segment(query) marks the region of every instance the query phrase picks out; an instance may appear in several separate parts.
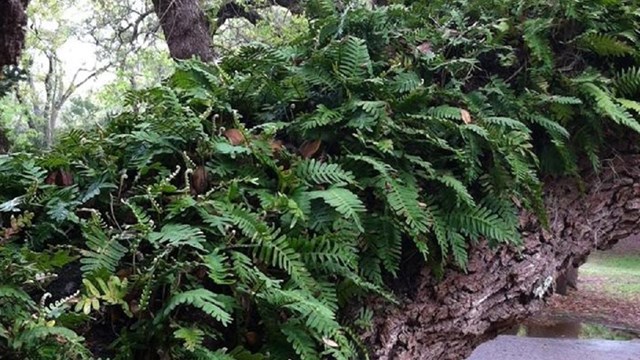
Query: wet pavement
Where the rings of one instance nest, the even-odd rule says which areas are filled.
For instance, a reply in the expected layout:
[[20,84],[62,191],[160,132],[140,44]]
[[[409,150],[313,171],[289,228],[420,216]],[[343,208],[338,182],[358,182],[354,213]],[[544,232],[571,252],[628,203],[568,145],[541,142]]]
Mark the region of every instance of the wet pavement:
[[502,335],[491,341],[484,343],[475,350],[468,360],[596,360],[640,360],[640,341],[636,340],[626,341],[596,340],[556,339],[524,337]]

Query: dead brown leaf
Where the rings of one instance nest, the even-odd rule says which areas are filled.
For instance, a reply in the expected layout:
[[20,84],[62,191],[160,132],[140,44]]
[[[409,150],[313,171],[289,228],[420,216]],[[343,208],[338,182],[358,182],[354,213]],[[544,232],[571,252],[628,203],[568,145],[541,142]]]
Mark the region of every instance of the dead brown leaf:
[[208,187],[208,174],[204,166],[198,166],[193,172],[192,176],[191,181],[192,190],[197,194],[202,194],[206,192]]
[[471,115],[468,111],[464,109],[460,109],[461,116],[463,121],[465,124],[469,124],[473,122]]
[[299,149],[299,151],[304,158],[309,158],[313,156],[319,149],[321,144],[321,140],[314,140],[312,141],[307,141],[302,144]]
[[239,145],[245,142],[245,138],[243,134],[240,130],[232,128],[225,131],[224,134],[228,139],[232,145]]

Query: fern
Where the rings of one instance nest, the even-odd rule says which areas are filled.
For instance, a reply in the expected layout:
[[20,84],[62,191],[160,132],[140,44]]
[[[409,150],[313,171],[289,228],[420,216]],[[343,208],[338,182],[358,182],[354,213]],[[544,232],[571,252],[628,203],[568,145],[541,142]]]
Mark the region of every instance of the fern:
[[386,194],[386,200],[391,210],[401,219],[400,221],[407,225],[414,235],[423,234],[427,232],[431,224],[429,219],[421,204],[418,200],[418,189],[408,185],[401,184],[394,180],[389,179],[384,185],[387,189]]
[[320,301],[299,290],[287,290],[285,291],[274,292],[264,295],[272,304],[280,306],[284,309],[290,310],[300,317],[307,327],[325,336],[333,336],[341,327],[336,320],[336,316],[334,312]]
[[111,273],[114,273],[120,261],[129,250],[120,243],[117,236],[113,236],[109,237],[99,226],[93,223],[88,223],[83,228],[83,234],[86,240],[86,245],[89,250],[81,250],[83,257],[79,260],[82,265],[81,270],[86,273],[95,273],[101,270],[106,270]]
[[458,201],[465,202],[468,206],[473,207],[475,206],[475,202],[472,196],[466,187],[461,181],[454,177],[450,175],[439,175],[433,179],[443,184],[454,191],[456,195]]
[[338,74],[346,80],[351,79],[360,79],[367,76],[371,71],[371,62],[369,56],[368,49],[364,40],[353,37],[346,37],[336,44],[334,48],[329,48],[331,55],[336,60],[336,70]]
[[338,186],[342,186],[355,183],[355,179],[352,173],[342,169],[339,164],[321,162],[314,159],[305,160],[296,166],[296,173],[297,177],[311,184],[332,184]]
[[206,289],[195,289],[176,294],[171,297],[154,319],[154,323],[158,324],[171,314],[171,312],[180,305],[189,305],[199,309],[225,326],[229,325],[232,321],[232,317],[226,304],[220,300],[218,295]]
[[300,258],[300,254],[290,247],[287,240],[284,236],[276,239],[260,241],[259,246],[255,252],[256,257],[270,265],[284,270],[290,275],[292,280],[299,286],[310,290],[315,285],[315,281]]
[[402,72],[397,74],[391,83],[391,87],[395,91],[399,93],[407,93],[415,90],[421,86],[423,81],[416,73],[412,72]]
[[320,104],[314,113],[307,117],[302,119],[300,125],[301,129],[308,131],[316,128],[328,125],[335,123],[341,119],[341,114],[337,111],[329,109],[324,105]]
[[615,79],[614,77],[613,86],[616,91],[616,93],[622,96],[632,96],[637,95],[640,91],[640,67],[629,67],[631,68],[624,69],[617,73]]
[[33,301],[26,292],[19,288],[14,286],[4,285],[0,285],[0,298],[10,298],[21,302],[29,305],[33,305]]
[[56,339],[73,343],[78,343],[84,340],[73,331],[67,328],[58,326],[39,326],[21,333],[13,342],[13,346],[17,348],[21,348],[25,346],[33,346],[33,344],[38,344],[50,337],[55,337]]
[[569,132],[561,125],[555,121],[552,120],[541,115],[533,114],[535,115],[528,115],[524,117],[531,122],[539,125],[543,128],[553,137],[557,137],[564,138],[568,139],[570,136]]
[[353,221],[359,230],[363,231],[361,220],[359,214],[365,212],[366,208],[360,199],[352,192],[347,189],[338,187],[333,187],[326,190],[310,191],[307,196],[311,199],[322,199],[339,213],[345,217]]
[[153,232],[149,234],[149,241],[156,246],[170,246],[174,247],[189,246],[195,249],[204,251],[203,244],[206,240],[203,232],[199,229],[189,225],[183,224],[174,224],[170,223],[163,226],[159,232]]
[[581,44],[601,56],[611,56],[618,57],[633,53],[634,49],[625,43],[615,38],[614,36],[606,34],[599,34],[591,33],[593,34],[588,34],[581,38]]
[[514,237],[513,230],[504,223],[497,214],[491,212],[488,208],[480,207],[467,209],[465,212],[460,211],[449,215],[447,222],[454,228],[476,239],[480,236],[484,236],[490,240],[500,243],[505,243],[516,242],[518,239]]
[[[345,308],[372,294],[397,303],[386,287],[395,276],[405,276],[403,263],[418,251],[437,277],[465,269],[475,242],[520,245],[518,213],[531,210],[546,225],[541,178],[583,175],[582,163],[589,162],[598,170],[601,147],[613,143],[620,125],[639,131],[637,6],[627,1],[526,2],[522,0],[403,2],[384,7],[326,0],[309,0],[305,12],[288,23],[304,26],[278,32],[276,41],[260,41],[233,49],[214,65],[192,60],[176,62],[174,74],[157,86],[123,94],[123,109],[98,128],[68,132],[50,151],[33,153],[15,151],[0,157],[0,205],[3,245],[0,249],[0,337],[0,352],[12,358],[39,358],[46,349],[62,356],[83,350],[81,339],[40,328],[67,325],[84,332],[100,323],[126,328],[116,339],[120,358],[136,358],[151,343],[155,351],[179,359],[366,358],[366,350],[349,329]],[[31,298],[35,279],[47,279],[78,258],[81,266],[83,291],[75,297],[55,300],[53,306],[38,307]],[[57,185],[59,171],[65,171],[65,186]],[[20,349],[11,346],[14,338],[25,339]],[[320,146],[313,154],[300,144]]]
[[640,132],[640,124],[623,108],[619,105],[615,103],[613,98],[599,87],[591,83],[586,83],[581,85],[581,90],[595,101],[597,111],[603,115],[607,116],[617,123],[628,127],[637,132]]
[[285,335],[293,347],[300,359],[317,359],[321,357],[316,350],[316,344],[312,336],[307,333],[304,327],[296,321],[290,321],[282,326],[281,330]]

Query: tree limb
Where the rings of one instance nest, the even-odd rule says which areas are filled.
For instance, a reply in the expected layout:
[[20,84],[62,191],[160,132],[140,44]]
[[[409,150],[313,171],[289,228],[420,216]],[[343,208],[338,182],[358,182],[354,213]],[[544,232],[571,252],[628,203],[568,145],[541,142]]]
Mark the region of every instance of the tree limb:
[[373,358],[382,360],[391,359],[465,359],[477,345],[495,336],[498,332],[537,311],[554,290],[554,283],[567,268],[582,265],[592,250],[609,248],[617,241],[638,233],[640,228],[640,154],[636,153],[611,157],[598,175],[588,171],[583,174],[584,187],[577,186],[575,179],[553,179],[546,184],[545,198],[551,225],[545,230],[532,214],[521,213],[520,226],[524,244],[522,248],[507,246],[492,249],[485,243],[476,244],[471,250],[467,274],[451,268],[447,270],[442,281],[438,281],[429,268],[423,267],[415,273],[404,276],[408,283],[402,285],[404,303],[397,307],[372,298],[367,305],[376,313],[372,327],[362,336],[374,351]]

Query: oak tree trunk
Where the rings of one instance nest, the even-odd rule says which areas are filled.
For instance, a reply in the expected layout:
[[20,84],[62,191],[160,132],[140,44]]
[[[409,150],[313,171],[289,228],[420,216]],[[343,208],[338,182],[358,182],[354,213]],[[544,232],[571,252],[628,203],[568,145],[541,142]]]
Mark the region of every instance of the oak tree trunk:
[[0,126],[0,154],[4,154],[8,152],[9,150],[10,144],[8,139],[6,135],[5,136],[5,131]]
[[158,17],[169,48],[171,57],[175,59],[188,59],[194,56],[199,57],[202,61],[209,62],[213,61],[215,57],[212,45],[212,37],[210,32],[208,20],[199,4],[199,0],[153,0],[154,10]]
[[[26,10],[29,0],[0,0],[0,79],[2,76],[2,68],[7,65],[16,65],[23,48],[25,39],[25,28],[27,24]],[[9,141],[4,130],[0,127],[0,154],[6,153],[9,148]]]
[[2,0],[0,3],[0,68],[6,65],[16,65],[24,45],[25,33],[25,28],[27,24],[27,19],[25,11],[28,4],[28,0]]
[[592,250],[609,248],[617,241],[637,233],[640,227],[640,154],[617,155],[604,163],[600,173],[583,175],[582,186],[573,179],[554,179],[546,182],[545,196],[550,226],[546,231],[531,214],[521,213],[520,224],[524,245],[521,249],[506,246],[491,250],[483,242],[470,249],[470,260],[467,274],[449,268],[442,281],[437,281],[428,268],[421,269],[405,287],[401,306],[393,306],[378,299],[370,299],[375,314],[373,327],[362,336],[372,350],[374,359],[466,359],[476,346],[493,337],[500,331],[540,309],[548,295],[554,291],[556,279],[570,267],[582,265]]

